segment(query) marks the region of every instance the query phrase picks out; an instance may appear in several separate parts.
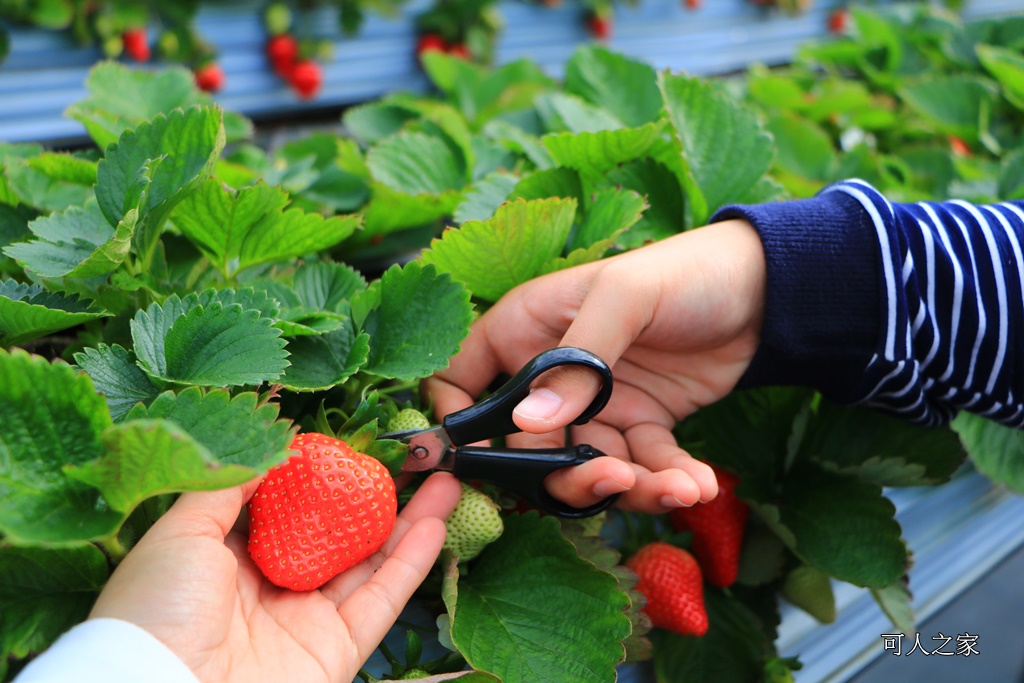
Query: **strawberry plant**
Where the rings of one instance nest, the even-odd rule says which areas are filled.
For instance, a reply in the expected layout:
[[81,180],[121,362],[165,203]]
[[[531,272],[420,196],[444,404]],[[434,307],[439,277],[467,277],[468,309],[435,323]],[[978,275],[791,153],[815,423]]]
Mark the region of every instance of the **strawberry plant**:
[[[969,190],[976,196],[1020,197],[1024,167],[1013,149],[1019,101],[1011,33],[992,23],[966,28],[944,18],[897,30],[894,19],[857,10],[850,37],[805,49],[801,63],[780,70],[755,69],[738,83],[667,73],[595,45],[576,51],[558,82],[525,59],[490,69],[433,49],[420,57],[435,90],[428,97],[399,93],[345,111],[344,135],[316,132],[267,150],[250,142],[251,123],[214,105],[183,68],[151,73],[103,63],[88,77],[86,98],[69,109],[95,140],[95,149],[64,154],[33,145],[0,145],[0,399],[0,447],[7,456],[0,486],[0,651],[8,676],[86,613],[110,572],[179,491],[227,487],[272,470],[288,458],[296,431],[338,435],[394,472],[405,451],[383,431],[426,426],[418,384],[454,356],[474,316],[520,282],[702,225],[725,204],[804,196],[834,177],[861,174],[902,198]],[[395,628],[409,646],[387,674],[464,672],[482,681],[612,681],[619,663],[650,658],[659,681],[750,681],[797,665],[774,651],[781,595],[827,622],[834,579],[868,590],[900,629],[909,629],[908,551],[886,488],[941,484],[962,464],[965,449],[990,477],[1024,491],[1019,434],[964,415],[949,429],[924,430],[866,410],[834,406],[807,389],[763,389],[735,394],[687,419],[676,430],[679,443],[720,470],[746,520],[723,561],[700,549],[698,522],[675,534],[669,520],[611,511],[586,525],[520,511],[519,500],[497,488],[485,512],[491,540],[476,555],[447,553],[421,593],[432,620]],[[651,542],[688,552],[699,572],[707,628],[665,629],[652,593],[626,566]],[[952,157],[949,135],[960,136],[973,155]],[[448,649],[424,661],[420,640]]]

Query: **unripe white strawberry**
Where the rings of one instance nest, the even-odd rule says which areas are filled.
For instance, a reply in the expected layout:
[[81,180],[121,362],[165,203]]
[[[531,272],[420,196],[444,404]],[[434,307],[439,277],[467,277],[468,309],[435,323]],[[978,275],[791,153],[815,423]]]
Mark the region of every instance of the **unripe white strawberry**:
[[497,539],[503,533],[503,523],[500,513],[500,508],[489,496],[463,482],[460,501],[446,521],[447,533],[444,548],[450,549],[459,560],[466,561],[477,557],[486,546]]
[[387,428],[388,432],[400,432],[429,429],[431,426],[430,421],[420,411],[410,408],[399,411],[388,423]]

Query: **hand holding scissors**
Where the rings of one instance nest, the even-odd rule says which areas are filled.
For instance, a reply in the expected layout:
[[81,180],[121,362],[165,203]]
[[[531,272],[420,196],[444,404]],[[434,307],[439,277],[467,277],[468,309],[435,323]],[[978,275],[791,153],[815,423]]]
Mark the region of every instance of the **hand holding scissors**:
[[586,444],[559,448],[501,448],[477,446],[471,444],[520,431],[512,416],[513,409],[529,394],[531,383],[544,372],[560,366],[582,366],[593,370],[599,377],[601,384],[598,394],[573,423],[583,425],[604,408],[612,392],[612,376],[610,368],[596,355],[579,348],[561,347],[540,353],[496,391],[480,402],[445,416],[442,425],[431,429],[387,434],[387,438],[399,439],[409,445],[409,454],[403,468],[404,473],[437,469],[451,472],[460,479],[489,482],[520,495],[545,512],[563,517],[587,517],[606,509],[616,500],[617,495],[611,495],[591,505],[576,507],[556,499],[545,489],[544,479],[554,472],[579,465],[605,454]]

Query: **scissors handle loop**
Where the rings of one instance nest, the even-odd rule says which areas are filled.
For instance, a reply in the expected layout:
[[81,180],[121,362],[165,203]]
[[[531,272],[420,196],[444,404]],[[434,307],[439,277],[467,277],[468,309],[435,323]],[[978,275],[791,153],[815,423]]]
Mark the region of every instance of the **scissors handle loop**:
[[611,370],[603,360],[591,352],[575,347],[558,347],[541,353],[530,361],[498,390],[483,400],[469,407],[446,416],[443,422],[445,430],[455,447],[521,431],[513,422],[512,411],[530,392],[530,384],[544,372],[562,365],[577,365],[592,369],[599,375],[602,383],[598,394],[588,407],[574,420],[572,424],[584,424],[601,411],[607,403],[612,391],[613,383]]

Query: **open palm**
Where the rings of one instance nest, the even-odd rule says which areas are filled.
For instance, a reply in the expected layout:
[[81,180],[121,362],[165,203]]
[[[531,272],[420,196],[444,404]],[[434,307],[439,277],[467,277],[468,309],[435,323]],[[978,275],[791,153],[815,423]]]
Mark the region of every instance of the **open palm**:
[[390,538],[377,554],[328,582],[319,591],[295,592],[277,587],[264,578],[247,554],[245,534],[233,530],[239,511],[259,482],[221,491],[184,494],[131,551],[108,582],[90,616],[118,618],[139,625],[167,644],[202,681],[304,681],[350,682],[396,620],[403,607],[430,569],[446,536],[443,521],[458,501],[461,487],[449,474],[431,475],[401,513]]

